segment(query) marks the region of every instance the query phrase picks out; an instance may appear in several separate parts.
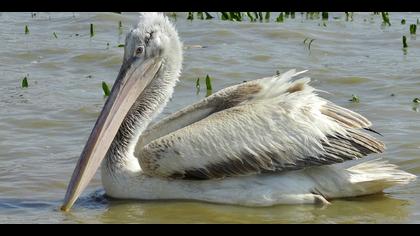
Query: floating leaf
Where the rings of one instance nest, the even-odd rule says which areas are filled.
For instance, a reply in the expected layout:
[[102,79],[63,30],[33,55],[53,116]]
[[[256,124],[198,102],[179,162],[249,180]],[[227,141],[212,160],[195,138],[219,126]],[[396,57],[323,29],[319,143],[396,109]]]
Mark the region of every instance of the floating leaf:
[[93,24],[90,24],[90,37],[93,37],[94,35],[94,28]]
[[25,25],[25,34],[29,34],[29,29],[27,25]]
[[416,28],[417,28],[416,24],[411,24],[410,27],[410,34],[414,34],[415,36],[416,32]]
[[27,88],[28,86],[28,81],[27,76],[25,76],[22,81],[21,86],[23,88]]
[[54,32],[53,31],[53,36],[56,38],[58,38],[56,33]]
[[403,36],[402,39],[403,44],[403,48],[407,48],[408,46],[406,40],[407,42],[406,36]]
[[106,97],[110,95],[110,90],[106,82],[103,81],[102,83],[102,87],[104,94],[105,98]]
[[358,103],[360,102],[360,98],[356,95],[352,95],[352,97],[349,101],[353,102]]

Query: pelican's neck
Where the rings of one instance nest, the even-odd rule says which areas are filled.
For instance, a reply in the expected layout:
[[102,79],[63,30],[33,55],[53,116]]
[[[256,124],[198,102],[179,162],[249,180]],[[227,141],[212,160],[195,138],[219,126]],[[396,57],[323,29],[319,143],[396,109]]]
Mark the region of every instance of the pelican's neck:
[[145,89],[131,108],[125,118],[106,155],[104,166],[107,171],[114,172],[118,170],[136,172],[141,170],[137,159],[134,155],[135,148],[140,136],[150,123],[162,110],[164,108],[171,97],[175,86],[180,74],[180,67],[169,67],[164,65],[156,77]]

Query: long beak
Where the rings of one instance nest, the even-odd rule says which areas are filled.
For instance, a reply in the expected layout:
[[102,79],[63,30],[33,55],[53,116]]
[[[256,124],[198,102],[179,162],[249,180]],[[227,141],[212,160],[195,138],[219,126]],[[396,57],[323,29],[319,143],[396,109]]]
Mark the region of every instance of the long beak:
[[61,210],[68,211],[88,184],[96,172],[101,162],[104,158],[113,140],[119,129],[122,122],[130,109],[136,100],[145,88],[153,79],[159,70],[161,65],[161,60],[158,58],[146,59],[144,62],[134,58],[129,61],[123,63],[118,76],[115,82],[110,95],[105,104],[102,111],[97,120],[78,162],[76,166],[69,184]]

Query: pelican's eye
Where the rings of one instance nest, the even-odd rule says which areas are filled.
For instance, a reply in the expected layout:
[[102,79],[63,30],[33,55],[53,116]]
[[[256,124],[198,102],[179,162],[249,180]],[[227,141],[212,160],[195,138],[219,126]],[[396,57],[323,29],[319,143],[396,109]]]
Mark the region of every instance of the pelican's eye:
[[140,46],[136,48],[136,53],[135,51],[136,55],[139,55],[143,53],[144,49],[144,47],[142,46]]

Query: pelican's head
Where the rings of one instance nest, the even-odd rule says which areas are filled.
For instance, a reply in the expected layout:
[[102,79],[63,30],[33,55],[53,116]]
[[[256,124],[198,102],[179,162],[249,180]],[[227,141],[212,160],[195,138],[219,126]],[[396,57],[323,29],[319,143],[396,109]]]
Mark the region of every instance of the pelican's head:
[[101,162],[104,158],[125,117],[132,106],[143,91],[154,79],[159,78],[177,80],[180,73],[182,62],[182,44],[179,39],[177,32],[171,22],[162,13],[142,13],[138,24],[128,33],[126,38],[123,62],[117,78],[114,84],[110,95],[106,102],[102,111],[98,118],[77,164],[69,184],[62,208],[61,209],[66,211],[70,209],[74,203],[93,177]]

